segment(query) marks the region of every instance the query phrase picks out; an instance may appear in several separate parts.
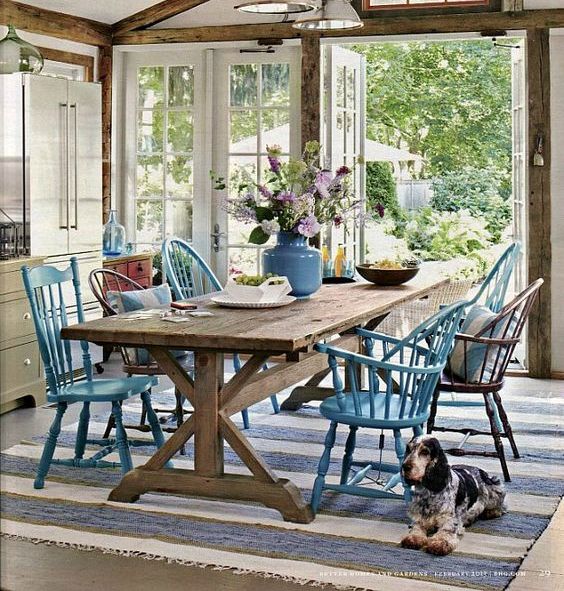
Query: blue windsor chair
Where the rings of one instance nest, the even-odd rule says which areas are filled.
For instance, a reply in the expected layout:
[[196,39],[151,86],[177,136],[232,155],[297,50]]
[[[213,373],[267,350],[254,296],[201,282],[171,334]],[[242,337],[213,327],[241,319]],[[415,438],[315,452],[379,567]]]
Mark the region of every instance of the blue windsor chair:
[[[474,305],[481,305],[491,310],[492,312],[497,313],[503,308],[505,299],[511,278],[518,258],[520,253],[521,247],[519,242],[513,242],[501,255],[485,278],[478,291],[471,299],[467,301],[467,309]],[[456,396],[456,392],[451,391],[449,397],[443,397],[436,402],[437,406],[452,407],[480,407],[484,406],[484,402],[480,400],[474,400],[462,399]],[[497,415],[497,410],[493,409],[496,415],[496,419],[501,429],[501,424],[500,419]]]
[[[25,290],[30,303],[39,346],[49,390],[46,400],[56,404],[56,414],[47,437],[37,471],[34,487],[38,489],[42,488],[51,464],[55,463],[77,467],[111,467],[120,466],[124,474],[133,468],[129,446],[135,442],[129,442],[123,424],[121,402],[133,396],[140,394],[144,404],[155,444],[159,447],[165,442],[157,416],[152,408],[149,391],[151,387],[157,384],[157,377],[143,376],[119,379],[92,380],[92,366],[88,343],[81,340],[82,363],[86,374],[86,380],[78,382],[74,380],[72,351],[69,341],[61,339],[61,330],[68,325],[67,306],[65,300],[66,284],[72,283],[78,322],[84,322],[84,316],[77,258],[72,257],[70,266],[63,271],[51,266],[43,266],[32,268],[25,266],[21,269]],[[76,402],[82,403],[73,459],[53,459],[63,416],[69,405]],[[90,415],[91,402],[111,402],[116,429],[116,439],[87,439]],[[84,458],[86,444],[101,445],[102,449],[89,458]],[[119,454],[120,464],[102,459],[117,449]]]
[[[320,460],[312,494],[311,504],[314,512],[318,510],[323,490],[330,490],[367,497],[410,499],[410,489],[403,484],[403,495],[391,490],[403,481],[400,472],[405,452],[401,431],[410,428],[414,435],[421,435],[429,414],[429,407],[436,384],[445,366],[466,302],[459,302],[444,309],[422,323],[403,339],[359,328],[356,332],[363,340],[365,354],[357,354],[324,344],[315,345],[317,350],[327,354],[333,378],[334,395],[324,400],[320,406],[320,413],[331,422],[325,440],[325,449]],[[355,461],[353,457],[356,444],[356,435],[359,427],[381,430],[379,447],[381,452],[384,445],[383,436],[385,429],[393,432],[398,463],[383,463],[381,454],[379,461]],[[349,429],[341,470],[340,484],[327,484],[325,480],[339,424],[348,425]],[[372,469],[393,474],[382,489],[359,486],[365,478],[375,482],[368,474]],[[343,360],[350,388],[345,392],[337,360]],[[374,343],[379,341],[383,354],[380,360],[374,357]],[[359,380],[366,370],[368,375],[368,389],[362,389]],[[361,468],[351,476],[352,468]]]
[[[162,259],[163,277],[166,277],[176,299],[181,300],[201,296],[216,291],[222,291],[222,287],[219,281],[209,266],[196,250],[185,241],[176,237],[171,237],[164,240],[162,247]],[[241,362],[238,353],[233,354],[233,363],[235,372],[239,372],[241,368]],[[241,411],[244,428],[248,429],[250,425],[249,420],[248,409]],[[279,413],[280,409],[276,396],[271,394],[270,399],[275,414]],[[264,369],[268,369],[265,364]]]

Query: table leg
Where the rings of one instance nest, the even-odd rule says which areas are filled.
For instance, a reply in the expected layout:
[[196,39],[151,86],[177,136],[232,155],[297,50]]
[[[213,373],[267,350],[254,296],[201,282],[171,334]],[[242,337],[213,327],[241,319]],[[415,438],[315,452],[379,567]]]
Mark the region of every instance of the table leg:
[[[110,493],[109,500],[113,501],[134,502],[143,494],[150,491],[182,495],[259,502],[280,512],[285,520],[308,524],[315,516],[304,500],[299,489],[288,479],[279,478],[272,472],[259,454],[231,420],[228,411],[223,409],[221,405],[236,404],[240,399],[239,392],[253,380],[257,379],[257,373],[262,367],[265,355],[261,354],[254,356],[232,380],[222,388],[222,376],[223,362],[222,355],[215,353],[195,352],[196,377],[193,388],[187,375],[174,358],[166,349],[151,347],[150,352],[177,387],[190,401],[194,407],[194,413],[149,460],[144,466],[135,469],[126,474],[119,485]],[[195,452],[194,470],[168,469],[164,465],[194,434]],[[224,437],[253,475],[224,474],[223,446]]]

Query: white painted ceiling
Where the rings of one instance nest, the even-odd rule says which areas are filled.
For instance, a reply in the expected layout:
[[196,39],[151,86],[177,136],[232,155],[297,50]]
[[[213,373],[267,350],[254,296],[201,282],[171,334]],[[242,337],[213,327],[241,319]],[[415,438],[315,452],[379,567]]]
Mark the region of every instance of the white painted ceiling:
[[[113,23],[159,2],[159,0],[24,0],[22,3],[108,23]],[[279,22],[282,18],[274,16],[257,16],[236,11],[233,7],[244,0],[209,0],[205,4],[158,24],[155,28],[170,28],[222,25]],[[564,8],[564,0],[524,0],[525,8],[533,9],[548,8]]]

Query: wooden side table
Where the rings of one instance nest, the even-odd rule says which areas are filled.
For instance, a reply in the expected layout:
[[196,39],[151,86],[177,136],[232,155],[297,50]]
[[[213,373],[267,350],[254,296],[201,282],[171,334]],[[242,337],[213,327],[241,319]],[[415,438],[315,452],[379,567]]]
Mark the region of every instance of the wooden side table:
[[[106,256],[103,260],[103,268],[115,271],[130,278],[145,288],[150,288],[153,284],[153,252],[141,252],[136,254],[113,256]],[[112,346],[103,346],[103,363],[107,362],[113,350]],[[96,364],[96,369],[99,374],[103,372],[102,364]]]

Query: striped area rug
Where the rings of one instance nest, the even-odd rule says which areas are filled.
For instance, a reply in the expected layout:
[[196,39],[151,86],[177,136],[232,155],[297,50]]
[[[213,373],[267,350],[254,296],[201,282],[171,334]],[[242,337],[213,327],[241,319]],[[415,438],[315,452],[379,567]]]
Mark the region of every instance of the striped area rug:
[[[513,481],[507,485],[509,512],[500,519],[478,522],[467,530],[456,553],[446,557],[434,557],[420,551],[401,549],[398,543],[408,529],[404,503],[325,493],[320,515],[309,525],[285,523],[276,511],[252,504],[224,502],[149,494],[133,505],[107,502],[108,491],[120,481],[118,469],[78,469],[53,465],[45,489],[34,491],[32,481],[45,437],[40,436],[2,452],[2,535],[88,550],[96,549],[121,555],[130,555],[293,580],[309,586],[334,585],[349,589],[400,591],[447,591],[461,588],[504,589],[515,575],[524,556],[547,525],[564,490],[564,439],[560,436],[564,398],[515,388],[504,398],[523,459],[509,461]],[[291,478],[309,497],[327,425],[313,403],[297,411],[274,415],[268,401],[252,407],[250,428],[245,434],[280,476]],[[450,423],[485,427],[484,410],[442,407],[438,417],[449,417]],[[364,432],[359,437],[356,459],[377,459],[377,433]],[[337,482],[346,432],[340,430],[329,471],[329,480]],[[76,424],[63,429],[58,457],[71,457]],[[229,447],[225,447],[226,471],[237,473],[248,472]],[[464,460],[499,475],[499,464],[496,458],[468,458]],[[154,451],[150,444],[134,447],[134,463],[141,466]],[[123,409],[128,421],[139,420],[140,402],[132,399]],[[192,446],[188,444],[187,455],[175,457],[175,467],[193,468]],[[93,416],[90,435],[102,434],[106,415]],[[466,447],[477,449],[492,445],[488,437],[474,437]],[[446,445],[458,442],[460,435],[443,433],[440,438]],[[393,459],[393,440],[387,440],[383,460]],[[159,405],[172,397],[164,392],[156,396]]]

